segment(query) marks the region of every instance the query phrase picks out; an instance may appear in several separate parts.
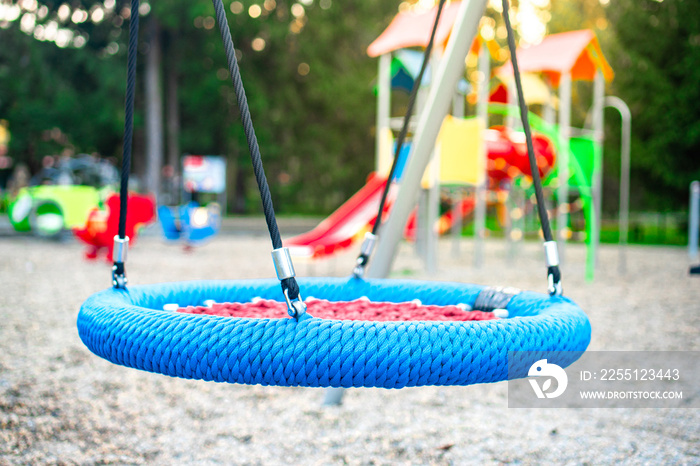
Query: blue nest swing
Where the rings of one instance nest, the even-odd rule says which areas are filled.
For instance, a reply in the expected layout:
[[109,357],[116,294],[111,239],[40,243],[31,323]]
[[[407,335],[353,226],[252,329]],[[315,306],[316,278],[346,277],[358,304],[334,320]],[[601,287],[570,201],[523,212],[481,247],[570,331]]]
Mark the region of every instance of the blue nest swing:
[[[394,280],[363,280],[361,274],[372,248],[363,246],[354,277],[305,279],[297,283],[288,252],[282,245],[240,76],[222,1],[213,0],[238,100],[274,249],[273,256],[279,280],[200,281],[126,287],[124,261],[129,239],[123,235],[127,205],[121,205],[119,234],[115,239],[113,287],[89,297],[80,310],[77,322],[80,338],[93,353],[116,364],[176,377],[233,383],[317,387],[375,387],[394,388],[429,385],[467,385],[527,376],[527,366],[509,370],[509,353],[516,351],[533,352],[533,361],[545,358],[563,367],[572,363],[589,345],[591,329],[584,311],[562,295],[555,247],[548,224],[543,222],[548,262],[550,295],[528,292],[507,295],[482,286],[458,283]],[[508,313],[508,319],[471,322],[415,321],[387,322],[319,319],[308,314],[298,288],[302,286],[305,294],[334,303],[362,298],[397,303],[419,299],[424,305],[464,305],[488,311],[504,306]],[[201,305],[206,301],[246,303],[258,298],[278,300],[283,295],[291,318],[234,318],[163,311],[164,304]],[[131,14],[130,33],[123,176],[121,194],[125,201],[130,161],[138,14]],[[445,0],[441,1],[435,22],[436,26]],[[138,0],[132,0],[132,11],[138,11]],[[432,38],[423,64],[425,69]]]
[[[396,388],[427,385],[464,385],[508,379],[508,354],[513,351],[530,351],[552,356],[551,362],[569,365],[567,352],[583,352],[590,342],[590,326],[585,314],[567,298],[531,292],[517,294],[507,306],[509,319],[475,322],[388,322],[346,321],[312,318],[254,319],[185,314],[161,310],[166,303],[187,303],[198,305],[209,299],[219,302],[249,302],[254,298],[279,299],[279,281],[265,280],[181,282],[106,290],[90,297],[82,306],[78,320],[79,333],[86,346],[96,354],[116,364],[177,377],[222,382],[269,385],[320,387],[373,387]],[[401,302],[416,299],[430,305],[473,304],[484,287],[470,284],[419,281],[320,278],[301,280],[299,284],[309,295],[331,301],[345,301],[366,297],[373,301]],[[526,367],[521,376],[528,376]]]

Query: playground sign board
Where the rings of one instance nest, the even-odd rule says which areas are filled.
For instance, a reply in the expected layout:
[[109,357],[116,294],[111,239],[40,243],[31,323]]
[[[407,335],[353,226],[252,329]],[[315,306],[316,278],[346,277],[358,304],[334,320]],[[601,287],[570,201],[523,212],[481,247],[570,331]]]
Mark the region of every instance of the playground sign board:
[[219,156],[186,155],[183,159],[183,182],[185,191],[190,193],[194,192],[211,193],[215,193],[220,194],[225,192],[226,180],[226,162],[224,158]]

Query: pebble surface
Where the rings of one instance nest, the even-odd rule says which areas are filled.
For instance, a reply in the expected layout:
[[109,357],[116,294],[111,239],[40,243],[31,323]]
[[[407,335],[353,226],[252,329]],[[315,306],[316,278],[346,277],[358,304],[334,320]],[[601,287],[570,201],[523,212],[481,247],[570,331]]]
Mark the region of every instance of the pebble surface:
[[[346,391],[342,406],[322,407],[323,389],[315,389],[230,385],[176,379],[112,365],[88,352],[78,337],[75,321],[81,303],[93,293],[109,286],[110,266],[104,262],[82,260],[82,246],[72,240],[57,243],[25,237],[0,237],[0,465],[185,464],[360,464],[700,464],[700,413],[695,409],[508,409],[506,383],[461,387],[428,387],[397,390],[355,389]],[[590,350],[700,350],[700,277],[690,277],[684,248],[630,247],[627,259],[628,273],[618,274],[618,248],[604,245],[600,251],[600,266],[594,283],[583,280],[584,247],[567,245],[563,270],[565,292],[590,316],[593,332]],[[260,236],[220,236],[207,245],[189,252],[146,234],[130,252],[127,271],[131,284],[198,279],[228,279],[274,277],[269,240]],[[541,244],[524,243],[514,255],[505,242],[486,242],[486,265],[478,269],[471,267],[473,242],[464,239],[457,255],[450,240],[440,241],[439,272],[427,275],[409,244],[401,244],[393,276],[508,286],[545,292],[546,281]],[[344,276],[352,271],[355,249],[314,264],[295,260],[298,275]]]

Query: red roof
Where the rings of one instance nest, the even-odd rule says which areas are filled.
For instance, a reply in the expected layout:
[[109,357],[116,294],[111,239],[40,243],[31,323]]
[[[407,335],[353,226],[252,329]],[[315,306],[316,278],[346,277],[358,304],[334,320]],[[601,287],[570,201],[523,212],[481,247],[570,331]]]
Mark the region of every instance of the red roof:
[[[384,32],[370,44],[367,50],[369,56],[376,57],[395,50],[410,47],[426,47],[429,41],[437,10],[437,6],[427,11],[418,13],[412,11],[398,13]],[[461,2],[455,1],[443,7],[435,38],[435,44],[443,45],[447,42],[456,18]]]
[[[592,30],[581,30],[549,35],[540,44],[525,48],[519,48],[516,53],[520,72],[541,72],[549,77],[553,85],[557,86],[562,73],[571,72],[572,80],[580,80],[593,81],[597,69],[601,70],[606,80],[612,80],[614,72],[604,57],[595,34]],[[512,64],[508,62],[497,70],[496,75],[512,75]]]

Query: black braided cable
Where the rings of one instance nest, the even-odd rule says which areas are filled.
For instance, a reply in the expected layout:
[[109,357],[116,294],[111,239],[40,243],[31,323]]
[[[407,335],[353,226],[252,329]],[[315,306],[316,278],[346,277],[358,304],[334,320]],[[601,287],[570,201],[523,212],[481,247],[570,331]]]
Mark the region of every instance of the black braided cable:
[[[509,16],[509,0],[502,0],[503,10],[503,16],[507,32],[507,39],[510,52],[513,71],[518,97],[518,101],[522,123],[526,138],[529,161],[534,185],[540,222],[544,240],[547,242],[553,241],[553,239],[544,196],[540,174],[535,155],[527,107],[525,102],[520,72],[518,66],[514,33],[512,27]],[[552,277],[555,284],[561,283],[561,273],[558,265],[548,266],[548,276]]]
[[[137,60],[137,54],[139,23],[139,0],[131,0],[131,6],[127,63],[127,82],[125,102],[125,120],[123,142],[122,167],[120,185],[120,207],[118,229],[118,238],[125,240],[128,198],[128,185],[130,172],[133,132],[133,120],[135,93]],[[123,277],[125,273],[124,262],[116,262],[120,259],[116,257],[113,266],[113,275]]]
[[[212,0],[228,63],[229,72],[232,80],[250,153],[255,175],[259,189],[266,221],[272,244],[274,249],[282,248],[282,242],[275,216],[273,204],[269,187],[263,167],[260,151],[251,116],[239,68],[235,54],[235,50],[230,30],[222,0]],[[298,299],[299,291],[298,284],[294,278],[288,278],[281,281],[283,290],[287,290],[290,300]]]
[[[440,0],[431,33],[430,39],[425,49],[421,68],[418,75],[414,81],[403,122],[402,127],[396,142],[396,146],[394,156],[391,167],[384,190],[381,198],[375,223],[373,224],[372,234],[377,235],[382,222],[382,217],[389,191],[391,187],[391,183],[397,168],[400,152],[407,135],[409,126],[418,92],[425,72],[429,62],[439,21],[446,0]],[[365,267],[369,260],[369,254],[363,252],[358,257],[356,262],[359,267]],[[381,136],[377,133],[377,137]]]

